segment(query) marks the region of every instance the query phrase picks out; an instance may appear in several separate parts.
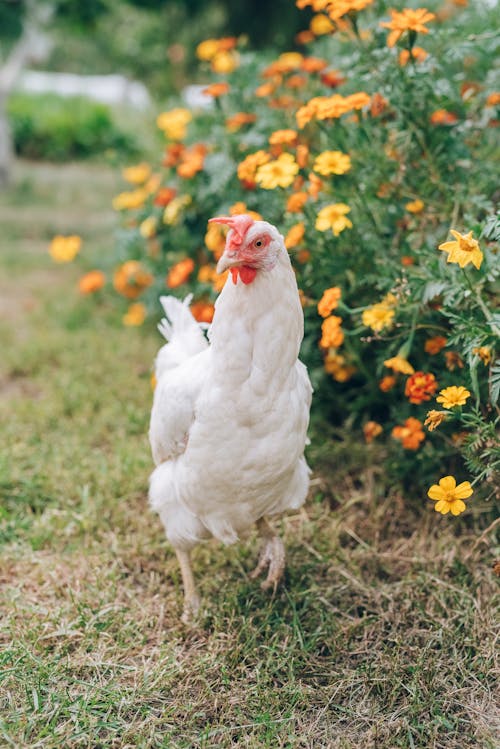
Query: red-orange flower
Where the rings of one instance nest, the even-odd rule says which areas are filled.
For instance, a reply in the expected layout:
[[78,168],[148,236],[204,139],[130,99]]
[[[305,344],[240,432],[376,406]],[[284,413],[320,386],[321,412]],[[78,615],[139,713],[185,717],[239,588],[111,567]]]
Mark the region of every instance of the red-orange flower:
[[176,190],[174,188],[166,187],[161,187],[158,191],[153,201],[155,205],[164,207],[168,205],[172,201],[176,194]]
[[437,125],[451,125],[455,124],[458,120],[458,116],[455,114],[445,109],[438,109],[433,112],[430,117],[430,123]]
[[418,404],[430,400],[436,391],[438,386],[435,376],[431,373],[426,373],[419,371],[411,375],[406,382],[405,393],[411,403]]
[[166,286],[169,288],[175,288],[186,282],[194,269],[194,262],[191,258],[187,258],[173,265],[166,278]]
[[424,345],[425,352],[434,355],[440,352],[447,342],[447,339],[443,336],[434,336],[426,341]]

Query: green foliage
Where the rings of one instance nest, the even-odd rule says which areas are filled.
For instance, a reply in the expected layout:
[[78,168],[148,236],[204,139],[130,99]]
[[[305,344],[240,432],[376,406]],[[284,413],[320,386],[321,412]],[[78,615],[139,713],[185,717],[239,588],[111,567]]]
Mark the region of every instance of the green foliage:
[[18,94],[11,96],[8,102],[8,113],[18,154],[27,158],[60,161],[69,159],[88,158],[98,155],[110,150],[116,151],[125,156],[137,154],[139,149],[136,139],[116,122],[110,109],[106,106],[81,97],[62,98],[55,95]]
[[[280,228],[287,237],[305,307],[305,338],[302,352],[315,387],[315,418],[365,431],[371,421],[381,426],[389,448],[386,467],[391,479],[419,493],[448,473],[473,480],[490,497],[498,486],[492,460],[499,443],[489,436],[498,411],[497,349],[500,324],[492,311],[498,297],[498,247],[494,241],[496,108],[490,63],[497,44],[490,31],[493,12],[480,3],[464,8],[452,8],[430,23],[428,35],[403,34],[397,48],[387,48],[387,31],[379,26],[389,16],[375,6],[345,18],[345,32],[322,36],[311,46],[309,58],[294,53],[276,60],[242,51],[240,59],[231,51],[230,91],[217,98],[211,110],[195,113],[184,132],[175,110],[159,121],[167,137],[167,157],[159,171],[160,187],[172,189],[178,197],[166,202],[155,186],[136,192],[125,213],[115,260],[140,259],[156,280],[142,297],[154,319],[157,295],[164,290],[166,270],[188,257],[194,262],[194,271],[179,289],[180,296],[193,290],[196,301],[208,305],[214,301],[214,250],[221,249],[224,240],[210,231],[202,248],[208,218],[234,211],[257,211]],[[297,168],[277,187],[265,182],[264,167],[242,170],[241,163],[261,149],[272,163],[285,152]],[[442,408],[434,399],[441,389],[457,386],[470,390],[465,405],[446,407],[446,419],[434,432],[422,429],[427,411]],[[473,238],[463,267],[440,245],[450,240],[449,228]],[[322,173],[316,157],[331,150],[350,155],[351,167],[343,173]],[[327,230],[317,223],[322,210],[338,204],[347,206],[349,223]],[[342,299],[320,318],[317,306],[326,289],[339,287]],[[410,360],[416,376],[391,371],[384,362],[398,355]],[[461,434],[471,429],[484,430],[486,451]],[[285,128],[295,130],[290,142],[269,144],[270,135]],[[425,47],[425,59],[401,59],[416,43]],[[296,210],[287,201],[298,192],[305,193],[306,203]],[[418,391],[419,372],[432,381],[429,393]],[[467,419],[472,410],[483,426],[471,426]],[[314,57],[324,58],[324,68],[314,71]],[[209,53],[213,70],[221,48]],[[268,83],[271,90],[255,92],[259,83]],[[332,338],[336,317],[343,323]],[[474,241],[480,243],[472,265]],[[327,61],[335,60],[335,77]]]

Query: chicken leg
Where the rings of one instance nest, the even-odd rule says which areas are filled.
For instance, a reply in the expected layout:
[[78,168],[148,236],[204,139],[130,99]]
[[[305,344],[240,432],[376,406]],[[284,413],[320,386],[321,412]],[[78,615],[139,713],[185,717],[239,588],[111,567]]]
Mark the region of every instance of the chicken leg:
[[176,553],[180,568],[183,583],[184,593],[184,600],[183,613],[181,617],[181,621],[186,624],[191,623],[198,613],[200,602],[199,596],[197,592],[191,563],[190,552],[176,549]]
[[250,579],[255,579],[268,567],[268,573],[266,578],[261,584],[261,589],[266,590],[273,586],[274,592],[285,571],[285,550],[282,540],[278,537],[265,518],[261,518],[257,523],[257,529],[263,541],[257,566],[250,574]]

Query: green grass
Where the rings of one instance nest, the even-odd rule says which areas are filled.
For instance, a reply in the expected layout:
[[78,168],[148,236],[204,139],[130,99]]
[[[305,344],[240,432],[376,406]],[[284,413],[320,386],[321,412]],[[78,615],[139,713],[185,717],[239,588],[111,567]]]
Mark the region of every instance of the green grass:
[[[1,247],[0,302],[0,416],[2,445],[0,452],[0,568],[2,617],[0,627],[0,745],[18,747],[246,747],[475,749],[498,746],[498,711],[495,705],[495,591],[492,537],[479,517],[443,518],[424,505],[418,509],[386,486],[377,456],[347,439],[311,450],[317,468],[311,498],[303,511],[280,522],[289,555],[286,583],[271,597],[246,577],[257,557],[256,538],[226,550],[213,542],[197,549],[194,565],[204,606],[197,625],[187,630],[179,621],[182,598],[179,572],[157,517],[148,511],[146,491],[151,462],[146,436],[151,398],[148,369],[160,340],[152,331],[124,329],[111,305],[78,298],[75,287],[79,273],[112,246],[114,219],[108,205],[116,186],[114,176],[94,166],[56,167],[19,165],[17,187],[0,198]],[[81,266],[53,266],[46,251],[49,238],[56,232],[79,232],[85,238]],[[326,452],[331,469],[321,470]]]

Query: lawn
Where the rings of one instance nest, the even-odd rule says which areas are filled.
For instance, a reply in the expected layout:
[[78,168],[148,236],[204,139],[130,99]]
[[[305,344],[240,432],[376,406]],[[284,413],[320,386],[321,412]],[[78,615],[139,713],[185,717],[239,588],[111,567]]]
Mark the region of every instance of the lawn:
[[166,543],[159,521],[147,508],[147,479],[152,466],[146,434],[151,400],[150,367],[160,336],[148,329],[126,329],[109,303],[79,298],[75,286],[82,267],[53,265],[46,250],[54,233],[80,233],[84,239],[83,264],[88,268],[112,246],[115,220],[109,204],[120,180],[108,169],[94,165],[57,167],[19,164],[14,189],[0,197],[1,252],[0,295],[0,421],[2,425],[0,460],[0,517],[1,641],[0,744],[15,747],[246,747],[475,749],[499,746],[499,712],[495,705],[495,593],[499,586],[491,568],[495,555],[490,518],[441,517],[423,497],[420,508],[386,485],[378,454],[350,441],[348,434],[319,448],[320,438],[313,439],[310,457],[315,471],[310,499],[303,511],[280,522],[289,555],[286,581],[273,598],[247,578],[257,555],[256,538],[227,549],[211,542],[195,551],[195,567],[204,606],[196,625],[188,629],[180,623],[182,592],[175,556]]

